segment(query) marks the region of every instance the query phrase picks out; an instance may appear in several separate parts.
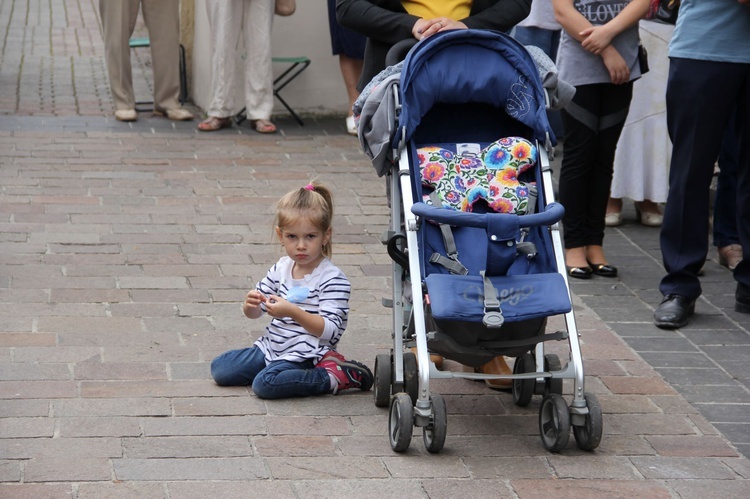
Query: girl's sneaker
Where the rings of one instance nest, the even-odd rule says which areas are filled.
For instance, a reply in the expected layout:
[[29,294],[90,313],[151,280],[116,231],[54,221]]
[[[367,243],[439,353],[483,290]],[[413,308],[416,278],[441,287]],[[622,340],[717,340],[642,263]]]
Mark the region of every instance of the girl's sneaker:
[[335,351],[331,350],[324,355],[324,356],[316,366],[323,368],[336,379],[337,385],[333,390],[334,395],[342,390],[353,388],[358,388],[364,391],[371,389],[373,382],[373,376],[369,368],[365,365],[359,362],[350,360],[346,360],[344,356]]

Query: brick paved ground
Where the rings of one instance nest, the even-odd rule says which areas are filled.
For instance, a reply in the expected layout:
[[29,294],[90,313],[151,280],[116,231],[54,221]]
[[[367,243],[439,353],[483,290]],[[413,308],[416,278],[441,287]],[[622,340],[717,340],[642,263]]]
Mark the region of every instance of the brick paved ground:
[[[579,452],[573,443],[559,455],[544,452],[537,431],[538,398],[527,408],[515,408],[510,395],[461,379],[431,383],[433,390],[446,396],[449,414],[447,446],[440,455],[427,455],[418,434],[406,455],[392,454],[386,435],[388,411],[374,407],[370,393],[349,393],[298,400],[262,401],[245,388],[219,388],[211,382],[206,365],[222,350],[249,344],[259,325],[243,318],[239,307],[245,291],[279,255],[271,239],[269,208],[278,195],[315,177],[336,191],[335,258],[354,284],[350,327],[342,343],[342,352],[369,364],[390,345],[390,316],[379,300],[389,294],[389,264],[378,238],[387,221],[383,186],[338,120],[309,119],[305,128],[282,118],[278,136],[261,136],[244,127],[208,134],[196,134],[195,123],[176,123],[143,115],[134,125],[115,122],[101,87],[99,111],[42,106],[54,85],[55,104],[80,93],[62,83],[71,76],[35,78],[20,67],[31,67],[29,52],[35,33],[56,31],[90,32],[90,66],[104,73],[92,1],[0,2],[0,17],[6,30],[0,69],[3,120],[0,124],[0,497],[236,497],[248,495],[303,497],[743,497],[749,493],[750,463],[737,449],[747,452],[747,318],[731,312],[732,278],[712,260],[706,266],[706,294],[698,305],[699,316],[685,329],[667,334],[649,323],[660,273],[656,231],[628,223],[608,233],[610,256],[622,269],[621,279],[573,283],[589,389],[600,397],[604,412],[605,436],[595,453]],[[9,84],[25,79],[41,82],[36,100]],[[36,71],[42,72],[54,38],[47,36],[47,50],[37,41]]]
[[[0,114],[43,115],[100,115],[114,112],[107,78],[100,24],[97,13],[98,0],[9,0],[0,2],[0,31],[3,35],[0,52]],[[149,52],[145,48],[132,51],[133,81],[137,99],[149,100],[153,92]],[[140,16],[135,35],[147,36]]]

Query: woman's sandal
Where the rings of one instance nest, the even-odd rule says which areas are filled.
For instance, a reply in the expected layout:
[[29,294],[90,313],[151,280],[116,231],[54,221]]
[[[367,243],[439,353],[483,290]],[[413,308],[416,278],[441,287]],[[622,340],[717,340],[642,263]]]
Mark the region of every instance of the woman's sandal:
[[258,119],[256,120],[251,120],[251,124],[258,133],[267,134],[271,134],[276,132],[277,128],[275,124],[268,120],[264,119]]
[[231,117],[209,117],[198,124],[198,129],[201,131],[216,131],[225,128],[230,127],[232,123]]

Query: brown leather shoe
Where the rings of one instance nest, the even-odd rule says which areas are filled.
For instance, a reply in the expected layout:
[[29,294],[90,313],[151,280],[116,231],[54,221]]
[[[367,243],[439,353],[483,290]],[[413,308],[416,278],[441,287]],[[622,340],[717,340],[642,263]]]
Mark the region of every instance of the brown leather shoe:
[[738,264],[742,261],[743,257],[742,246],[739,244],[730,244],[730,245],[718,248],[718,256],[720,265],[727,267],[730,270],[734,270]]
[[[486,374],[502,374],[507,375],[512,374],[512,371],[506,362],[503,356],[498,356],[478,369],[479,372]],[[512,379],[486,379],[485,384],[492,389],[505,390],[511,389],[513,381]]]

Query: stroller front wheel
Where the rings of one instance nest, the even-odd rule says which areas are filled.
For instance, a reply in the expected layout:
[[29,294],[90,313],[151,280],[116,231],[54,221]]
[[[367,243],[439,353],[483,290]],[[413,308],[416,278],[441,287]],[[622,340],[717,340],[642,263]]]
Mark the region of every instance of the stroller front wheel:
[[542,442],[545,448],[551,452],[558,452],[567,446],[570,434],[570,417],[568,407],[564,399],[561,395],[552,393],[545,396],[542,401],[539,416],[539,426]]
[[411,442],[413,431],[413,409],[411,397],[407,394],[402,392],[394,395],[391,399],[389,414],[389,437],[392,450],[396,452],[403,452],[407,450]]
[[444,445],[447,433],[447,410],[444,398],[438,394],[433,394],[431,397],[431,413],[430,424],[423,428],[423,439],[426,449],[431,453],[437,453],[441,451]]
[[584,396],[589,413],[586,415],[584,425],[580,426],[573,426],[573,431],[576,442],[579,448],[583,450],[590,451],[598,447],[602,438],[603,428],[602,413],[600,404],[595,394],[586,393]]

